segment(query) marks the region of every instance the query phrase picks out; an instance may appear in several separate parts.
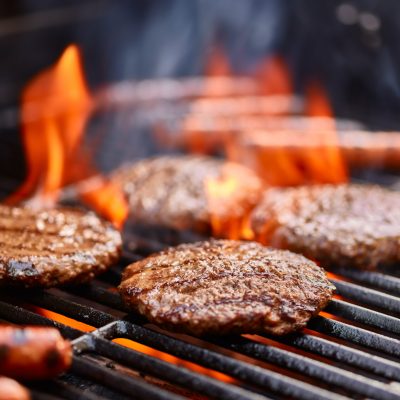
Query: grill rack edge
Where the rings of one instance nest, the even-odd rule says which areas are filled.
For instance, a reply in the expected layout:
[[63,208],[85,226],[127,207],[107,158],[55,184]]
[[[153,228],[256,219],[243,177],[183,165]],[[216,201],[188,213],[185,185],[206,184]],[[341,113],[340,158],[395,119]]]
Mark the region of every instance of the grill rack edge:
[[[142,257],[143,253],[125,252],[122,262],[107,276],[100,277],[101,281],[83,286],[59,290],[11,292],[6,290],[0,294],[0,319],[17,324],[55,325],[67,337],[73,340],[75,353],[71,374],[79,378],[77,384],[64,376],[48,385],[35,384],[31,387],[33,398],[99,399],[106,398],[122,398],[167,399],[198,398],[235,399],[287,398],[306,399],[329,399],[352,398],[400,399],[400,318],[399,298],[394,295],[400,286],[400,278],[373,272],[362,272],[358,283],[334,280],[338,293],[346,299],[334,299],[326,310],[333,317],[319,316],[310,321],[307,331],[279,338],[263,335],[256,340],[246,337],[224,339],[208,338],[210,345],[255,360],[254,364],[232,357],[213,349],[194,344],[148,326],[144,320],[135,316],[117,317],[102,309],[105,307],[123,314],[126,310],[117,293],[110,292],[105,286],[115,282],[123,266]],[[228,375],[237,384],[231,384],[122,346],[112,341],[117,338],[126,338],[206,368]],[[33,311],[20,306],[21,301],[52,311],[94,327],[94,331],[86,333],[54,321]],[[115,364],[122,365],[137,372],[138,376],[115,370]],[[147,251],[157,250],[166,244],[150,242]],[[151,377],[169,385],[150,384],[145,377]],[[97,357],[108,358],[108,363],[101,363]],[[370,287],[359,286],[366,281]],[[260,362],[272,367],[258,366]],[[388,281],[390,287],[383,287]]]

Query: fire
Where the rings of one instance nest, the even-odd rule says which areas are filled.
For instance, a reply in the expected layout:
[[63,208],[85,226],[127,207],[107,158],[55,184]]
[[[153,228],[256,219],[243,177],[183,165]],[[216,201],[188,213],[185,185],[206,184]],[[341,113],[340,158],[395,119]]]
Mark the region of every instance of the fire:
[[[86,84],[83,72],[78,47],[70,44],[65,50],[56,64],[41,72],[29,82],[23,91],[21,112],[22,120],[22,139],[25,151],[28,171],[26,179],[20,188],[8,199],[8,203],[14,204],[28,199],[30,205],[38,208],[45,207],[51,207],[55,205],[64,186],[87,178],[95,174],[87,153],[83,148],[82,140],[87,122],[95,106],[94,102]],[[127,213],[127,207],[120,194],[116,190],[114,198],[107,182],[102,185],[89,195],[86,193],[83,199],[100,213],[109,218],[117,225],[121,224]],[[112,207],[106,205],[107,200]]]
[[94,327],[74,319],[70,318],[58,313],[45,309],[35,306],[26,305],[26,307],[36,313],[54,321],[56,321],[62,324],[84,332],[93,332],[96,328]]
[[231,76],[232,74],[230,62],[227,56],[221,46],[216,45],[212,48],[206,63],[204,72],[206,76],[211,77]]
[[241,162],[253,168],[266,183],[273,186],[292,186],[305,184],[328,183],[342,183],[347,181],[347,173],[340,149],[337,142],[335,130],[309,131],[283,131],[264,131],[244,132],[238,135],[234,143],[227,146],[228,157],[233,161]]
[[290,186],[306,184],[327,183],[340,183],[347,182],[348,176],[346,165],[340,147],[332,111],[328,97],[320,85],[314,82],[307,90],[305,114],[309,116],[309,122],[304,123],[300,129],[284,129],[244,130],[235,135],[231,135],[231,140],[226,143],[226,152],[230,160],[243,163],[254,168],[267,184],[275,186]]
[[149,347],[128,339],[123,338],[119,338],[112,341],[126,347],[131,348],[139,352],[158,358],[162,360],[191,370],[214,378],[228,383],[234,383],[237,381],[229,376],[219,372],[209,369],[188,361],[179,358],[174,356]]
[[278,56],[271,56],[262,63],[256,76],[261,88],[262,93],[267,94],[276,94],[291,95],[293,92],[293,86],[292,81],[289,70],[285,62],[282,57]]
[[219,178],[210,178],[205,181],[209,210],[211,218],[211,224],[214,236],[221,237],[226,235],[232,239],[238,239],[240,236],[240,230],[241,222],[239,217],[233,217],[226,220],[219,216],[223,213],[223,209],[240,188],[239,184],[233,175]]
[[[205,96],[190,103],[189,111],[182,121],[182,133],[174,138],[176,146],[186,147],[190,152],[209,153],[224,153],[228,160],[245,165],[256,172],[268,186],[291,186],[322,183],[342,183],[348,181],[347,167],[339,143],[333,111],[327,94],[320,83],[313,82],[308,86],[303,100],[295,96],[292,79],[288,66],[280,56],[271,56],[263,63],[255,77],[260,91],[255,95],[229,96]],[[247,215],[225,217],[223,210],[235,210],[231,203],[238,200],[237,194],[242,190],[241,180],[234,174],[227,173],[221,177],[210,179],[205,183],[213,233],[215,236],[232,238],[253,238],[253,234],[249,226]],[[212,71],[232,76],[225,56],[220,52],[216,52],[212,59]]]
[[[210,177],[204,181],[213,236],[234,239],[252,239],[254,235],[250,228],[249,217],[252,206],[253,189],[255,193],[259,188],[259,181],[254,178],[243,175],[243,170],[236,168],[234,164],[230,163],[225,163],[219,177]],[[246,179],[246,193],[244,193],[242,184]]]
[[317,82],[313,80],[309,85],[306,90],[306,105],[305,114],[309,116],[316,117],[333,117],[333,111],[324,88]]

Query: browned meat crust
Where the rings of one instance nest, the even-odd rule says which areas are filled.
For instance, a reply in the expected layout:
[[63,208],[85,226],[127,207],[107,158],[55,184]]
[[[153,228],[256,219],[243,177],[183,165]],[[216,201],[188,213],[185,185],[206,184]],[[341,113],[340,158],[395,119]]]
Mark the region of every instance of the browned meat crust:
[[[124,166],[114,174],[113,180],[122,185],[124,191],[128,197],[132,216],[137,221],[148,224],[163,226],[179,229],[192,229],[203,232],[209,230],[211,215],[217,218],[223,225],[225,221],[236,219],[245,215],[256,205],[262,193],[262,185],[260,180],[252,171],[240,165],[209,157],[193,156],[165,156],[144,160],[134,164]],[[217,209],[210,206],[210,200],[207,194],[206,183],[208,179],[228,179],[233,176],[238,185],[228,198],[223,200],[224,206]]]
[[192,244],[186,244],[160,252],[128,266],[124,273],[119,290],[126,303],[132,308],[145,316],[151,321],[169,329],[186,332],[197,335],[211,334],[246,333],[267,332],[278,335],[284,334],[302,328],[310,318],[321,310],[331,298],[334,288],[327,279],[323,270],[313,262],[301,256],[287,251],[271,249],[254,242],[248,242],[221,240],[214,240]]
[[104,271],[119,258],[120,250],[122,243],[120,233],[108,223],[103,221],[92,213],[69,209],[59,209],[37,212],[26,208],[12,207],[0,205],[0,283],[11,283],[23,285],[27,287],[36,286],[43,286],[47,287],[74,282],[84,282]]
[[322,262],[324,266],[333,266],[354,267],[364,269],[373,269],[381,266],[390,265],[400,261],[400,194],[377,186],[352,184],[348,185],[327,185],[281,189],[270,189],[265,192],[263,199],[252,214],[252,226],[258,239],[275,247],[286,248]]

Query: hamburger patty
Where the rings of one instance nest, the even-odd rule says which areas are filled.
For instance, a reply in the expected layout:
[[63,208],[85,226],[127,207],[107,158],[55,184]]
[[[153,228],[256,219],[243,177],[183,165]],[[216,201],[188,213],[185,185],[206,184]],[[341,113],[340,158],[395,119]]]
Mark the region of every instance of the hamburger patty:
[[27,287],[36,286],[43,286],[48,287],[66,283],[87,281],[105,270],[118,259],[122,242],[120,233],[108,223],[101,220],[95,214],[71,209],[58,209],[36,212],[28,208],[12,207],[0,205],[0,282],[20,284]]
[[[203,232],[208,231],[212,216],[216,217],[222,222],[240,218],[248,214],[258,201],[262,193],[262,185],[260,179],[250,170],[240,165],[209,157],[199,156],[163,156],[155,158],[143,160],[137,163],[124,166],[114,174],[112,179],[123,187],[129,201],[131,213],[134,221],[178,229],[193,229]],[[233,182],[229,189],[229,195],[222,201],[219,207],[212,206],[207,189],[207,182],[214,180],[224,182],[229,182],[230,178]]]
[[251,222],[257,238],[263,243],[301,253],[308,257],[322,262],[324,266],[333,266],[354,267],[364,269],[374,269],[380,266],[390,265],[400,261],[400,194],[377,186],[351,184],[334,186],[329,185],[302,187],[283,189],[270,189],[264,192],[263,199],[253,212]]
[[277,335],[288,333],[304,326],[308,320],[325,306],[332,296],[334,288],[327,279],[323,270],[313,262],[299,255],[286,251],[267,248],[258,243],[226,240],[213,240],[191,244],[185,244],[166,250],[134,263],[126,268],[119,289],[124,300],[133,309],[146,316],[149,320],[166,328],[198,335],[215,334],[268,332]]

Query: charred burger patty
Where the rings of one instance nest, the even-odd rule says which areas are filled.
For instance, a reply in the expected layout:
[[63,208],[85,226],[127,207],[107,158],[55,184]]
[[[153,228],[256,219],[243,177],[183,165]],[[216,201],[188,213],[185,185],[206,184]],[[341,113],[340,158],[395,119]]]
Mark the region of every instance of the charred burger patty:
[[[112,179],[122,187],[129,200],[131,214],[134,220],[143,223],[169,227],[177,229],[194,229],[202,232],[207,231],[210,224],[211,215],[215,216],[222,222],[237,218],[246,215],[257,203],[262,193],[262,185],[260,179],[250,170],[240,165],[209,157],[199,156],[163,156],[140,161],[134,164],[124,166],[113,175]],[[210,203],[210,198],[207,192],[207,183],[214,179],[217,184],[226,185],[229,195],[222,201],[223,205],[217,207]]]
[[301,253],[308,257],[322,262],[324,266],[338,266],[371,269],[386,265],[390,265],[400,261],[400,194],[377,186],[350,184],[348,185],[327,185],[281,189],[270,189],[265,192],[262,200],[252,213],[252,227],[258,239],[264,243]]
[[36,212],[27,208],[13,207],[0,205],[0,283],[16,283],[27,287],[36,286],[49,287],[67,283],[87,281],[105,270],[118,259],[122,242],[120,233],[108,223],[101,220],[95,214],[71,209],[58,209]]
[[299,255],[286,251],[267,248],[258,243],[224,240],[215,240],[190,244],[184,244],[158,253],[128,266],[124,273],[119,290],[126,303],[135,310],[146,316],[149,320],[166,328],[198,335],[211,334],[246,333],[265,332],[279,335],[287,333],[303,327],[309,319],[323,308],[332,296],[334,288],[327,279],[323,270],[313,262]]

